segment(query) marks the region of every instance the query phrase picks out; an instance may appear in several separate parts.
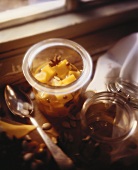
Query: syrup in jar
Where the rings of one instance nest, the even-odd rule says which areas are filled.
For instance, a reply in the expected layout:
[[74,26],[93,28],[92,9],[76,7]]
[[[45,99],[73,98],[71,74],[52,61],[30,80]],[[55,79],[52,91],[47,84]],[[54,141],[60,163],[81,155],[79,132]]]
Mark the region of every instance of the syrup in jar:
[[116,142],[124,140],[128,138],[133,130],[134,126],[135,118],[135,116],[124,97],[119,95],[119,94],[108,92],[100,92],[102,93],[97,93],[92,96],[92,97],[87,99],[84,104],[82,110],[81,114],[82,120],[82,124],[83,128],[87,130],[91,137],[101,142]]

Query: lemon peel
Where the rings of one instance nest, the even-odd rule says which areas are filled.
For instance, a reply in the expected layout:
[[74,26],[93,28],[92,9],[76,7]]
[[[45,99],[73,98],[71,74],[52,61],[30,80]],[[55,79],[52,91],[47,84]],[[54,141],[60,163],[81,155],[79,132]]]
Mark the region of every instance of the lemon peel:
[[18,138],[18,139],[23,137],[32,131],[36,129],[37,128],[33,125],[27,125],[23,124],[17,125],[5,122],[0,120],[0,127],[2,127],[2,130],[7,133],[8,136],[10,137],[14,137]]

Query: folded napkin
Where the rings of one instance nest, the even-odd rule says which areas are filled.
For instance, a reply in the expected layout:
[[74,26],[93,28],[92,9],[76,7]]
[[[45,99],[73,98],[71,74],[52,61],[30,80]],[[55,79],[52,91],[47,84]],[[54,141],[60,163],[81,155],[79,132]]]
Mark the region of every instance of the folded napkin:
[[106,53],[98,59],[95,74],[93,79],[88,86],[86,90],[87,91],[92,91],[96,92],[107,91],[107,86],[109,82],[115,82],[116,78],[120,78],[127,81],[131,82],[135,82],[135,85],[138,86],[138,33],[134,33],[124,38],[119,41]]
[[6,134],[10,137],[22,138],[23,137],[35,129],[36,127],[32,125],[25,125],[23,124],[17,125],[5,122],[6,121],[1,121],[0,119],[0,127],[2,130],[2,131],[6,132]]

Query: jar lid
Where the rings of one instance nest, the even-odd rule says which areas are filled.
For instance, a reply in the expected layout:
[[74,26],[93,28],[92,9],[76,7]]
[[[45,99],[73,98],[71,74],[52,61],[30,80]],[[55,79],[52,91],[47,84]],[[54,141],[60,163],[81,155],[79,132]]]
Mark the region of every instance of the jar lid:
[[134,108],[138,109],[138,84],[135,82],[131,82],[127,80],[125,80],[121,78],[118,78],[113,82],[108,83],[107,87],[108,91],[115,93],[119,93],[123,96],[128,100],[130,105]]

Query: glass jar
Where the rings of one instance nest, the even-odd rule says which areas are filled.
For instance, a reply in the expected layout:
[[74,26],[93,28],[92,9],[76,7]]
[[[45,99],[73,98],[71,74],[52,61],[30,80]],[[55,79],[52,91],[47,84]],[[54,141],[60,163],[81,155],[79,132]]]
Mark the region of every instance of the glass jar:
[[[70,40],[58,38],[51,39],[45,40],[34,45],[28,50],[24,57],[22,66],[23,72],[25,77],[28,82],[33,88],[38,106],[41,111],[45,114],[56,117],[65,116],[70,113],[75,113],[80,105],[80,101],[81,97],[80,96],[82,91],[89,81],[92,75],[93,66],[91,57],[88,53],[83,47],[76,43]],[[49,63],[50,70],[48,74],[54,74],[54,81],[63,83],[63,74],[66,78],[66,72],[68,72],[66,68],[71,64],[72,70],[70,71],[75,72],[79,71],[80,75],[72,82],[66,85],[57,85],[46,84],[41,82],[36,79],[35,75],[36,71],[38,73],[43,69],[42,67],[45,63]],[[58,74],[60,74],[60,77],[57,76],[57,72],[55,75],[55,71],[52,70],[58,67]],[[61,58],[62,64],[58,65],[59,61],[58,60],[59,55]],[[71,73],[73,76],[77,73]],[[57,59],[53,58],[57,56]]]
[[125,97],[117,93],[107,92],[99,92],[101,93],[96,93],[85,101],[82,108],[81,115],[82,127],[84,131],[94,139],[97,141],[104,143],[114,143],[123,141],[130,137],[132,135],[136,128],[137,123],[134,112],[133,111],[129,105],[128,102]]
[[[129,157],[130,155],[132,158],[132,154],[135,153],[135,149],[131,149],[130,146],[131,148],[132,142],[136,147],[138,144],[136,140],[137,122],[136,116],[133,109],[130,108],[129,102],[125,97],[117,93],[107,92],[100,92],[94,94],[84,102],[81,112],[81,116],[82,134],[84,138],[88,138],[89,137],[92,144],[92,148],[93,152],[98,154],[98,160],[102,160],[101,162],[105,166],[109,166],[113,163],[121,159],[121,160],[126,161],[125,158]],[[94,155],[88,155],[91,157]]]

